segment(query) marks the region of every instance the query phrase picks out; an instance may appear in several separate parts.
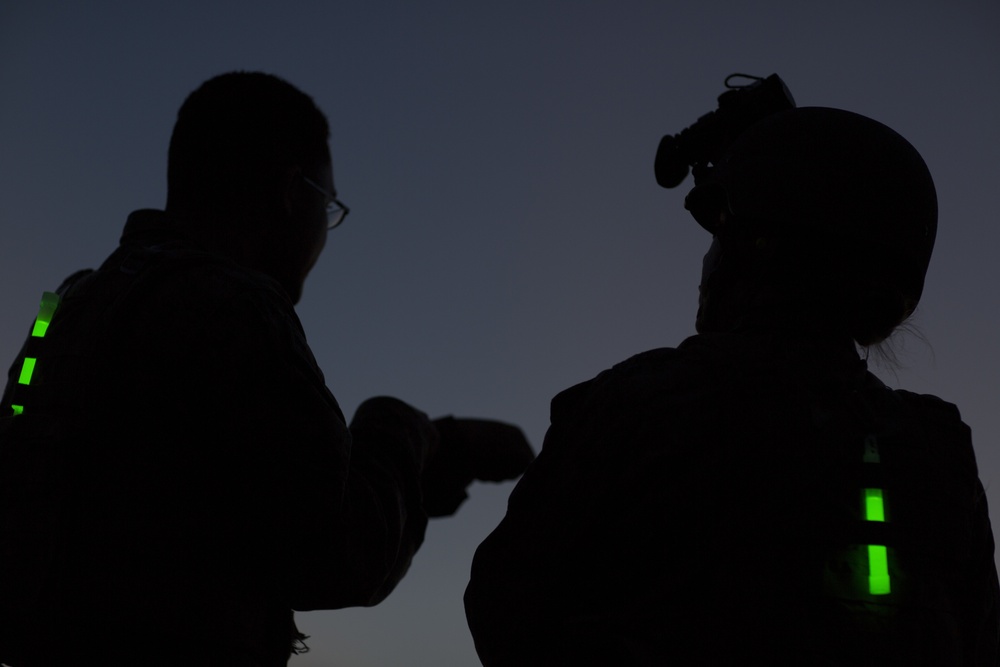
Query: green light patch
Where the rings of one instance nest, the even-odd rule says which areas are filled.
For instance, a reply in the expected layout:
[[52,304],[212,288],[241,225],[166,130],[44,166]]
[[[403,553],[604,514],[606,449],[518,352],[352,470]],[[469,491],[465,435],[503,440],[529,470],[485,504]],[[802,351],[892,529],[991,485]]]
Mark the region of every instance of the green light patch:
[[23,410],[24,410],[23,406],[19,405],[11,405],[11,406],[13,413],[14,417],[15,416],[23,414]]
[[883,494],[882,489],[871,488],[864,490],[865,504],[865,520],[872,521],[884,522],[885,518]]
[[871,595],[885,595],[891,593],[890,579],[888,571],[887,554],[887,547],[880,545],[868,545],[869,571],[869,591]]
[[[867,545],[869,566],[869,591],[871,595],[885,595],[891,592],[887,558],[887,547],[882,545]],[[864,493],[864,499],[865,521],[885,522],[885,510],[883,494],[883,490],[878,488],[865,488]]]
[[30,383],[37,360],[35,358],[25,357],[18,382],[23,385],[28,385]]
[[44,337],[56,309],[60,302],[60,298],[58,294],[51,292],[44,292],[42,298],[38,315],[34,324],[31,335],[34,337]]

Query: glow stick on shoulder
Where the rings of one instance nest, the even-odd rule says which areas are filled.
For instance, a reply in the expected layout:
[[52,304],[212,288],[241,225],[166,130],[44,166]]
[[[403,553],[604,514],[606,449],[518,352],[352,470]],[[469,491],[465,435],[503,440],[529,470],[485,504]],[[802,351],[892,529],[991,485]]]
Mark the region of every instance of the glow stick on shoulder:
[[[53,292],[43,292],[38,314],[32,327],[31,338],[44,338],[61,299],[59,295]],[[18,379],[18,385],[30,385],[37,362],[37,358],[25,356]],[[11,409],[14,416],[23,414],[25,406],[18,404],[11,404]]]
[[60,302],[60,298],[58,294],[51,292],[44,292],[42,298],[38,315],[36,318],[31,335],[34,337],[44,337],[56,309]]

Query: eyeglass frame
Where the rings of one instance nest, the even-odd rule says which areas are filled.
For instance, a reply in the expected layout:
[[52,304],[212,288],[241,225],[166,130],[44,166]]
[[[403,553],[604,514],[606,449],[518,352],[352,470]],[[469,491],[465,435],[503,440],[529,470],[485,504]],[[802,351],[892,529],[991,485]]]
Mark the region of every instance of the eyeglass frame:
[[[303,175],[303,180],[310,186],[326,198],[325,208],[328,221],[327,229],[331,230],[337,227],[342,223],[349,213],[350,209],[334,195],[321,186],[310,178]],[[339,213],[339,217],[334,220],[334,216]]]

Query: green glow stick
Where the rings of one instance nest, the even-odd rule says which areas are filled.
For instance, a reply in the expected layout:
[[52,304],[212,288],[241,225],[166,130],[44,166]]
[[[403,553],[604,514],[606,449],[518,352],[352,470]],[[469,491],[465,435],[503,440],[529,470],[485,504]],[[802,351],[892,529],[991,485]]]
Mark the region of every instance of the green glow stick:
[[[31,332],[31,336],[40,338],[44,337],[51,322],[55,311],[60,302],[60,296],[52,292],[43,292],[39,310]],[[25,357],[18,382],[23,385],[30,384],[37,358]],[[23,414],[24,406],[11,404],[11,408],[14,416]]]
[[890,579],[888,571],[887,554],[887,547],[879,545],[868,545],[869,569],[869,590],[872,595],[884,595],[891,593]]
[[[890,582],[887,559],[887,547],[880,545],[867,545],[869,565],[869,591],[871,595],[884,595],[891,592]],[[865,504],[865,520],[870,521],[885,522],[883,491],[877,488],[865,488],[864,492]]]
[[31,335],[34,337],[44,337],[60,299],[58,294],[50,292],[44,292],[42,298],[38,315],[34,324]]
[[26,385],[30,384],[31,379],[35,366],[37,360],[35,358],[25,357],[21,372],[18,380],[19,384]]
[[865,489],[865,517],[867,521],[873,521],[884,522],[885,520],[882,489]]

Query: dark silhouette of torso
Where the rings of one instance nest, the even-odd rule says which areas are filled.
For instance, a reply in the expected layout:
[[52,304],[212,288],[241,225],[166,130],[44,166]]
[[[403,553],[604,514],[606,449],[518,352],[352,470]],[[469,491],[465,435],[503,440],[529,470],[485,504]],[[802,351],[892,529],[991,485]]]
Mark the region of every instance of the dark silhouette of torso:
[[[555,397],[551,423],[541,454],[513,491],[505,519],[478,549],[466,598],[468,620],[484,665],[996,665],[998,594],[986,500],[978,478],[969,432],[954,406],[932,396],[890,390],[869,373],[851,344],[763,333],[695,335],[677,348],[645,352]],[[888,591],[870,587],[868,545],[886,547]],[[881,521],[865,515],[865,489],[879,489],[885,515]]]
[[386,596],[405,571],[426,527],[418,485],[421,428],[427,417],[392,399],[377,399],[359,408],[350,430],[311,353],[289,298],[276,282],[223,257],[199,250],[172,231],[158,212],[138,212],[130,218],[120,248],[95,272],[84,272],[67,281],[46,338],[37,345],[35,376],[27,388],[17,382],[24,353],[14,363],[3,406],[6,416],[15,402],[24,410],[0,420],[0,554],[0,659],[16,664],[284,665],[296,634],[291,611],[375,604]]

